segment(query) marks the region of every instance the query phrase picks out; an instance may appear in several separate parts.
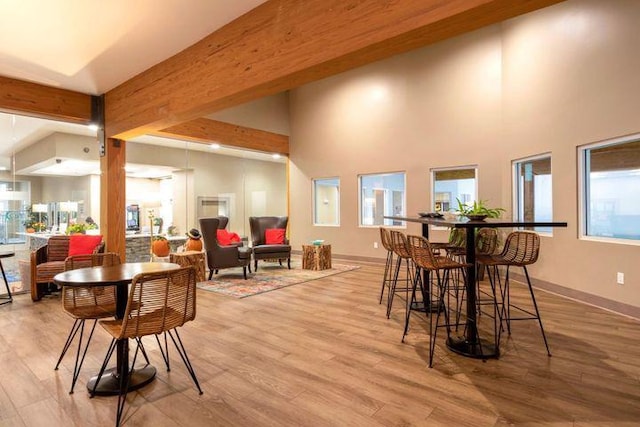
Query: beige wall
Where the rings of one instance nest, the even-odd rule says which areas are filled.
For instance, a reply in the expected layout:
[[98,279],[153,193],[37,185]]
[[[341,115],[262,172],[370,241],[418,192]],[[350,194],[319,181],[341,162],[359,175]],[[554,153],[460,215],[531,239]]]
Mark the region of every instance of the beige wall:
[[[568,221],[568,229],[555,229],[552,237],[543,237],[540,262],[530,270],[535,278],[612,301],[640,307],[640,246],[578,240],[576,146],[640,131],[637,113],[640,109],[640,37],[636,28],[640,18],[640,2],[632,0],[621,1],[573,0],[487,28],[292,90],[290,97],[291,155],[291,237],[295,246],[319,237],[330,241],[336,254],[383,258],[383,249],[373,249],[373,242],[379,240],[377,228],[358,228],[357,174],[399,171],[407,172],[407,212],[430,210],[430,168],[476,164],[479,169],[479,197],[511,210],[511,160],[546,152],[552,152],[554,219]],[[341,178],[341,228],[312,226],[311,179],[334,176]],[[625,286],[615,284],[617,271],[625,272]],[[406,232],[420,234],[419,225],[409,224]]]
[[282,92],[271,96],[262,98],[248,103],[214,113],[206,117],[213,119],[242,126],[259,129],[271,132],[285,135],[289,135],[290,131],[289,124],[289,106],[288,102],[289,98],[287,92]]

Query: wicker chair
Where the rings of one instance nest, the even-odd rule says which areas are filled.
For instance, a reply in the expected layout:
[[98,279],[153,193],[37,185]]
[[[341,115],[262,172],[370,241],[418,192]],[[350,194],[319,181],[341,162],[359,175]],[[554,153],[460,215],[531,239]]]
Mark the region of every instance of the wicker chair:
[[390,292],[392,280],[391,276],[393,269],[393,264],[394,254],[391,242],[390,233],[388,228],[380,227],[381,244],[383,245],[383,248],[387,251],[385,267],[383,277],[379,303],[381,304],[383,299],[385,288]]
[[[394,298],[397,292],[401,291],[405,291],[405,301],[407,305],[406,310],[409,311],[409,291],[411,288],[410,283],[413,276],[413,265],[406,237],[404,234],[396,230],[389,230],[389,234],[392,252],[396,257],[396,262],[395,269],[393,273],[393,278],[390,278],[390,288],[388,293],[387,312],[387,318],[390,318]],[[399,275],[403,261],[405,265],[405,277],[401,279]],[[406,284],[399,288],[397,286],[399,280]]]
[[[425,306],[435,306],[439,308],[435,310],[428,309],[424,311],[429,319],[429,332],[430,336],[429,349],[429,367],[432,367],[438,327],[446,327],[448,337],[450,333],[450,316],[451,306],[449,299],[451,284],[454,279],[451,273],[457,271],[463,271],[467,264],[459,262],[451,258],[437,255],[428,240],[421,236],[408,236],[407,238],[410,254],[416,269],[409,304],[409,308],[416,302],[416,289],[420,289]],[[434,281],[429,279],[429,283],[423,283],[422,271],[426,271],[431,275],[435,275],[436,289],[431,286]],[[408,332],[411,310],[407,310],[402,341],[403,342]],[[444,313],[445,321],[444,325],[439,325],[440,313]],[[437,311],[434,328],[433,316]],[[458,305],[456,301],[454,311],[457,311]],[[448,298],[445,303],[445,294]],[[464,273],[459,276],[464,277]]]
[[[160,350],[169,371],[169,356],[166,335],[170,337],[176,348],[200,394],[202,393],[199,383],[178,332],[177,328],[194,319],[196,314],[196,291],[195,270],[190,266],[165,272],[138,274],[133,280],[125,313],[122,319],[110,320],[100,320],[100,325],[113,337],[97,378],[101,378],[104,372],[118,340],[131,339],[136,339],[138,344],[130,367],[134,368],[139,349],[144,353],[140,339],[144,336],[155,335],[157,340],[159,334],[165,335],[165,349],[160,344]],[[120,386],[116,418],[116,426],[120,425],[127,394],[129,377],[122,376]],[[91,395],[94,395],[98,382],[97,380]]]
[[[501,291],[502,301],[502,306],[500,310],[500,325],[504,320],[508,333],[511,334],[510,324],[514,320],[534,320],[538,321],[548,356],[551,355],[528,272],[526,266],[536,262],[539,255],[540,240],[537,233],[528,231],[514,231],[508,235],[502,252],[498,255],[479,255],[477,261],[491,269],[489,276],[493,289],[497,284]],[[512,304],[510,300],[509,283],[509,277],[510,267],[522,267],[525,275],[530,294],[534,312]],[[500,282],[498,266],[507,266],[503,287]],[[512,307],[522,313],[524,317],[512,317],[511,312]]]
[[[74,319],[74,323],[70,331],[54,370],[58,370],[60,364],[79,331],[78,344],[74,366],[71,388],[68,393],[72,394],[98,319],[106,318],[115,316],[116,308],[116,286],[100,287],[88,287],[62,286],[62,307],[65,313]],[[64,263],[64,271],[81,268],[99,266],[110,266],[120,264],[119,254],[114,253],[101,253],[97,254],[69,256]],[[86,319],[94,321],[83,349],[84,328]]]

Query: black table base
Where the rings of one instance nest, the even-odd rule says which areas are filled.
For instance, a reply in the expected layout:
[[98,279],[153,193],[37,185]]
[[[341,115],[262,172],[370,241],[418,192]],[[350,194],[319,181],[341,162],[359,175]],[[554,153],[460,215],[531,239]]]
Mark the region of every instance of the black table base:
[[446,344],[449,349],[458,354],[468,357],[482,359],[499,358],[499,348],[497,348],[494,342],[483,339],[477,340],[475,342],[471,342],[463,337],[451,337],[447,339]]
[[[116,367],[105,370],[105,371],[100,380],[96,389],[95,394],[104,396],[119,395],[120,391],[120,382],[119,377],[116,375],[117,371]],[[135,369],[131,372],[129,382],[128,391],[134,391],[148,384],[155,379],[156,372],[156,368],[150,365],[144,367]],[[88,381],[87,386],[88,391],[91,393],[97,380],[97,376],[94,376]]]

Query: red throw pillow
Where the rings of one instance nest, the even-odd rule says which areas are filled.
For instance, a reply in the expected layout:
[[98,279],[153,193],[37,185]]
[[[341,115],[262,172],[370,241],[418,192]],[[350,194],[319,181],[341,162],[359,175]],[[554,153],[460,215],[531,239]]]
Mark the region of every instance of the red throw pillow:
[[95,249],[102,241],[102,235],[86,235],[78,234],[69,236],[70,239],[69,244],[69,251],[68,256],[79,255],[87,255],[92,254]]
[[217,236],[218,244],[221,246],[226,246],[231,244],[231,238],[227,230],[223,229],[217,229]]
[[234,232],[230,232],[228,233],[230,240],[230,242],[233,243],[237,243],[241,241],[241,240],[240,236],[236,233]]
[[285,238],[285,229],[266,229],[265,232],[265,240],[266,244],[284,244]]

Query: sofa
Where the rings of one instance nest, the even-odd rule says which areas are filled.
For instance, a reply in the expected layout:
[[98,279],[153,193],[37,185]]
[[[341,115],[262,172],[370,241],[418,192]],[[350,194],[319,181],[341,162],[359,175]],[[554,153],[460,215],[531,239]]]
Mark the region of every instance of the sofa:
[[76,236],[58,235],[53,235],[48,240],[47,244],[31,252],[30,257],[30,281],[31,297],[34,302],[39,300],[47,293],[55,275],[64,271],[66,258],[71,255],[80,255],[90,253],[99,253],[104,251],[104,242],[102,242],[102,236],[90,236],[80,235]]

